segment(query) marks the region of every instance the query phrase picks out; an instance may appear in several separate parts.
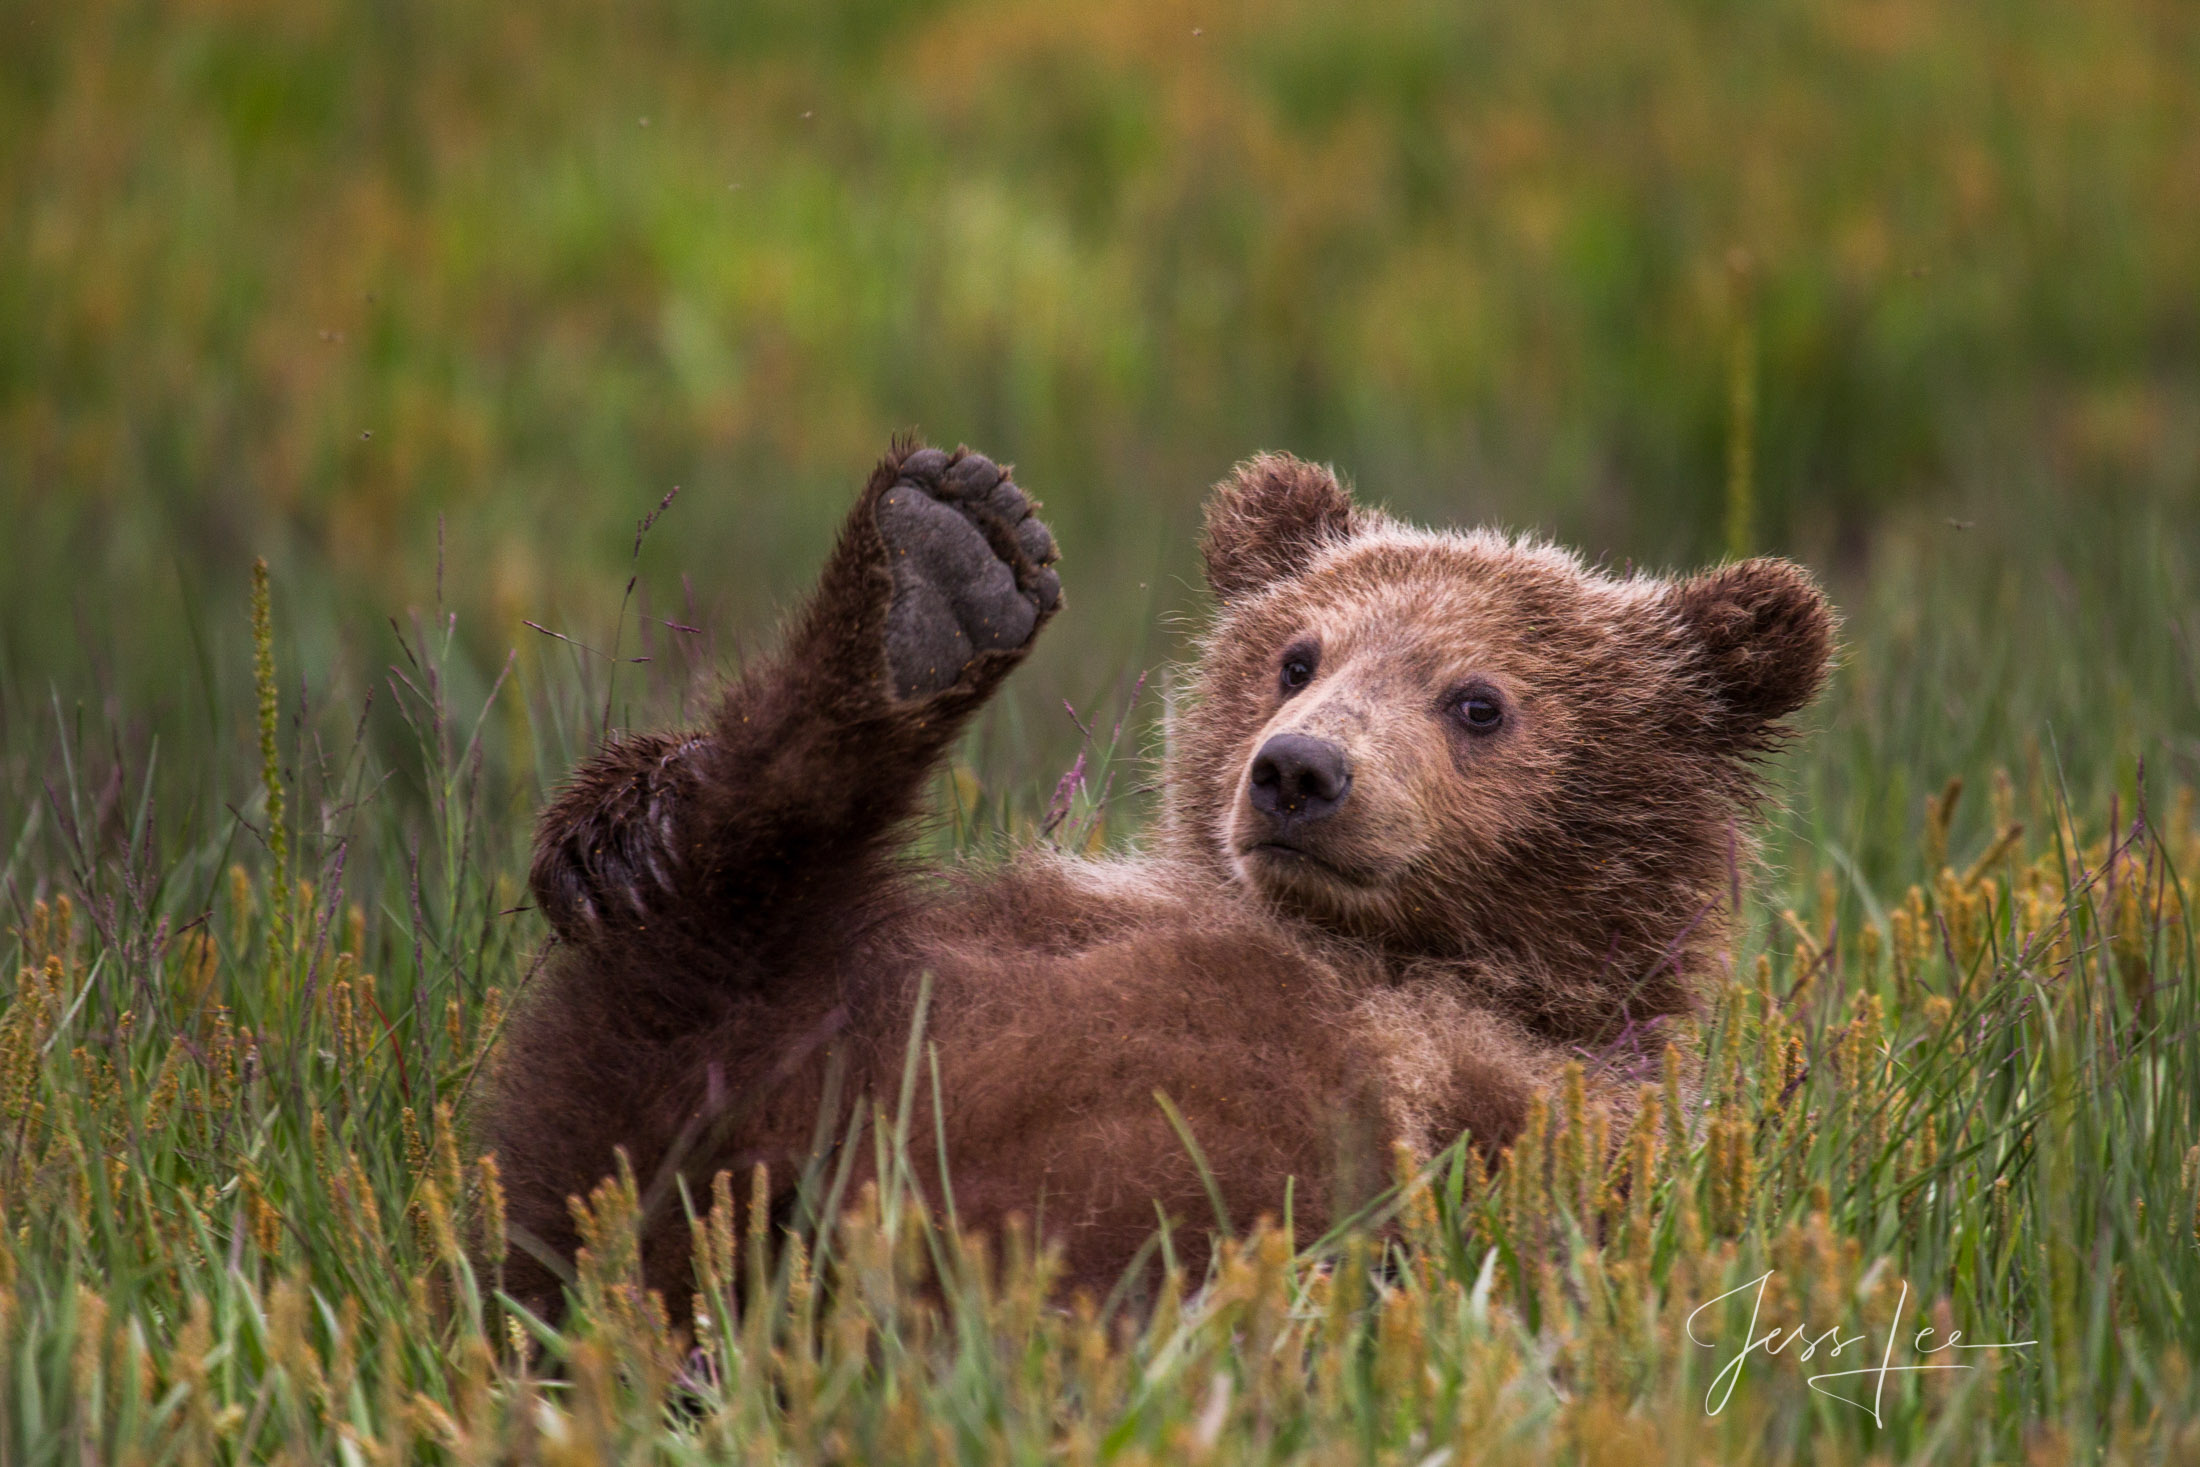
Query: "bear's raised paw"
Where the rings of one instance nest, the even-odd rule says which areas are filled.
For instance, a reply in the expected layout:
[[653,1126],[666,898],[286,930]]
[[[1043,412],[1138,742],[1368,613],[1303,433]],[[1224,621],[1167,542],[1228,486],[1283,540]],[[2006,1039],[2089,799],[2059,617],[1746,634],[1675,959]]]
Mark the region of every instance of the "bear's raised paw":
[[924,448],[903,459],[896,483],[877,501],[875,516],[893,577],[893,596],[887,616],[885,648],[892,694],[902,701],[926,698],[951,688],[980,653],[1022,649],[1059,603],[1058,551],[1051,532],[1034,516],[1032,502],[1002,468],[980,454]]
[[628,736],[604,747],[575,773],[541,821],[530,879],[530,890],[554,930],[571,942],[617,930],[643,926],[666,912],[684,864],[678,838],[683,807],[691,803],[703,739],[683,736]]

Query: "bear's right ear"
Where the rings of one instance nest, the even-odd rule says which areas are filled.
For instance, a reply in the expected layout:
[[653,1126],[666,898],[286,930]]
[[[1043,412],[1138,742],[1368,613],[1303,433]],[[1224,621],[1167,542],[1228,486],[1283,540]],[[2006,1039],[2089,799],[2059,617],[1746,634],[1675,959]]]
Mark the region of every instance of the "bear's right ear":
[[1360,527],[1360,515],[1330,470],[1284,454],[1262,454],[1246,461],[1212,491],[1205,509],[1201,548],[1210,587],[1225,603],[1303,570],[1324,545],[1348,538]]

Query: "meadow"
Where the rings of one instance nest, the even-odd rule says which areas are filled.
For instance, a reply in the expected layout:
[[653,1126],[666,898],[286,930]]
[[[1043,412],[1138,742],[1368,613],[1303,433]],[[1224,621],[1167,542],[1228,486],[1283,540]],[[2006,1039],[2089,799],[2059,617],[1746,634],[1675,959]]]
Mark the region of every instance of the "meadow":
[[[0,1461],[1373,1461],[2189,1461],[2200,1455],[2200,813],[2200,14],[2138,0],[1970,8],[1941,0],[1380,7],[960,4],[536,6],[81,2],[0,13]],[[698,1195],[700,1333],[675,1341],[633,1280],[632,1188],[599,1192],[573,1321],[552,1330],[497,1297],[499,1185],[466,1124],[482,1066],[543,939],[522,888],[530,812],[602,730],[687,717],[802,585],[885,436],[910,426],[1014,459],[1064,541],[1069,608],[941,781],[927,848],[984,861],[1027,839],[1104,849],[1139,839],[1171,661],[1202,607],[1189,545],[1202,486],[1258,446],[1326,458],[1406,514],[1537,526],[1618,565],[1781,549],[1818,567],[1846,618],[1840,669],[1783,757],[1729,975],[1673,1060],[1708,1077],[1696,1098],[1663,1073],[1630,1135],[1561,1085],[1493,1175],[1462,1151],[1403,1159],[1382,1217],[1306,1250],[1245,1217],[1209,1277],[1172,1276],[1157,1303],[1049,1298],[1043,1250],[959,1233],[902,1095],[855,1119],[888,1185],[856,1197],[821,1170],[788,1237],[730,1237]],[[1808,1330],[1730,1374],[1766,1272],[1759,1327]],[[1826,1379],[1814,1373],[1957,1361],[1975,1368]]]

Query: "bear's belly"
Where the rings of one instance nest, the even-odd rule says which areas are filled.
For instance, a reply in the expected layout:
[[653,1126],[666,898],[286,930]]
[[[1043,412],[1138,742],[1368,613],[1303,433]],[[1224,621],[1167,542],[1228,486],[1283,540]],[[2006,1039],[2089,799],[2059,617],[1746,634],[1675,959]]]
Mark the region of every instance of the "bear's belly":
[[924,955],[934,983],[926,1036],[937,1058],[944,1125],[935,1133],[925,1076],[913,1149],[928,1159],[944,1139],[959,1218],[996,1236],[1009,1215],[1021,1213],[1063,1246],[1072,1280],[1106,1289],[1166,1216],[1178,1256],[1195,1267],[1218,1220],[1241,1232],[1262,1215],[1289,1222],[1304,1243],[1388,1184],[1395,1141],[1425,1153],[1458,1135],[1453,1116],[1466,1113],[1482,1139],[1525,1106],[1510,1034],[1473,1018],[1454,1000],[1337,969],[1259,927],[1145,929],[1062,954],[943,942]]

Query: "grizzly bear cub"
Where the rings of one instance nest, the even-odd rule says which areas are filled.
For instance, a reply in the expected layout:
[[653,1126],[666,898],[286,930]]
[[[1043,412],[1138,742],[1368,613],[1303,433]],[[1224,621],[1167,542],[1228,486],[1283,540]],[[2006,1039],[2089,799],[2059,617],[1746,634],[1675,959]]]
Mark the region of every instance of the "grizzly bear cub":
[[914,1149],[943,1157],[960,1221],[990,1231],[1022,1212],[1062,1249],[1067,1282],[1107,1287],[1168,1219],[1195,1267],[1218,1202],[1238,1224],[1271,1212],[1310,1238],[1380,1185],[1393,1142],[1426,1154],[1463,1135],[1494,1151],[1567,1060],[1642,1053],[1661,1017],[1689,1012],[1721,945],[1755,790],[1752,765],[1825,678],[1834,618],[1808,574],[1783,560],[1751,559],[1680,580],[1605,574],[1529,538],[1417,530],[1353,503],[1328,471],[1280,455],[1251,459],[1213,493],[1201,548],[1218,607],[1169,729],[1163,816],[1152,852],[1094,860],[1029,848],[998,869],[921,872],[898,849],[942,756],[1060,606],[1056,543],[1008,472],[975,453],[898,445],[876,469],[775,655],[742,671],[702,731],[616,738],[583,765],[541,820],[531,881],[556,949],[505,1038],[485,1119],[508,1189],[516,1294],[552,1311],[577,1238],[568,1204],[629,1158],[646,1198],[644,1276],[677,1309],[689,1294],[687,1198],[706,1201],[714,1174],[768,1164],[779,1210],[821,1135],[829,1146],[848,1107],[895,1104],[921,991],[929,991]]

